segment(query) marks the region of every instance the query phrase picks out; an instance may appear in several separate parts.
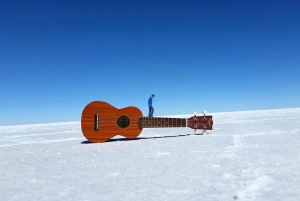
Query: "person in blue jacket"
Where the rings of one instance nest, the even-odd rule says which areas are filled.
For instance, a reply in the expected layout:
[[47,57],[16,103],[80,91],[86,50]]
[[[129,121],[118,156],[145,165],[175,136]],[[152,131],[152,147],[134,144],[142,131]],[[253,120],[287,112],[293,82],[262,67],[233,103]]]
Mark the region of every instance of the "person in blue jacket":
[[154,109],[152,103],[152,99],[156,96],[153,94],[149,97],[148,101],[149,113],[148,117],[153,117]]

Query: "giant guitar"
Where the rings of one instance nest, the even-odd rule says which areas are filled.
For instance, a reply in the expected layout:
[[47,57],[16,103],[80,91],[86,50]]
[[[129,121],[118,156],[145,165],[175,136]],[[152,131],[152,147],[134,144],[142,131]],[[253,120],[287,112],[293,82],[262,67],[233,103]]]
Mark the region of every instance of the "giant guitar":
[[117,135],[121,135],[127,138],[135,138],[141,133],[143,128],[158,128],[181,127],[189,127],[193,129],[212,130],[213,123],[212,116],[207,115],[201,116],[197,116],[195,115],[189,118],[179,118],[157,117],[143,117],[142,112],[137,107],[131,106],[120,109],[118,109],[108,103],[101,101],[95,101],[88,104],[84,109],[82,113],[81,120],[81,126],[82,132],[86,139],[92,142],[104,142],[112,138]]

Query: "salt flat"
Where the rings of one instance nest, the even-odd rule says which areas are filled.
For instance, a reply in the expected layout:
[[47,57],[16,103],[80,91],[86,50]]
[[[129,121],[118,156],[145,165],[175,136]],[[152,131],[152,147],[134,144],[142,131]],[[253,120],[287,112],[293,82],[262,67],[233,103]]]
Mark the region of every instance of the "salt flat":
[[[129,200],[209,200],[251,200],[262,201],[269,200],[276,201],[283,200],[296,201],[300,200],[299,184],[300,180],[300,108],[287,109],[218,113],[213,113],[214,125],[214,130],[207,135],[193,135],[193,130],[184,128],[145,129],[136,140],[128,140],[118,136],[106,143],[89,143],[81,133],[80,122],[70,122],[43,124],[8,126],[0,126],[0,200]],[[175,117],[188,117],[191,115],[178,115]]]

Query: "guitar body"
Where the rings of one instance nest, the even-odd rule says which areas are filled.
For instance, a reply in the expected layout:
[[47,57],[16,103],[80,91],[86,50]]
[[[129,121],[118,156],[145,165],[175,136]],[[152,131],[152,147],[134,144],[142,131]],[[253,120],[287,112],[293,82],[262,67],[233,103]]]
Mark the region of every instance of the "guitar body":
[[101,101],[95,101],[88,104],[84,109],[82,113],[81,120],[81,126],[82,132],[86,139],[92,142],[104,142],[112,138],[117,135],[121,135],[127,138],[133,139],[137,137],[141,133],[143,128],[159,128],[182,127],[188,127],[192,129],[196,132],[197,129],[212,130],[213,126],[213,120],[211,115],[207,115],[203,113],[204,116],[197,116],[195,115],[189,118],[181,118],[159,117],[143,117],[141,112],[138,108],[131,106],[120,109],[114,107],[108,103]]
[[107,103],[102,101],[95,101],[88,104],[84,109],[82,113],[81,120],[81,127],[83,135],[91,142],[104,142],[112,138],[117,135],[121,135],[128,138],[135,138],[141,133],[142,129],[139,127],[138,122],[139,118],[142,117],[142,112],[138,108],[131,106],[122,109],[118,109]]

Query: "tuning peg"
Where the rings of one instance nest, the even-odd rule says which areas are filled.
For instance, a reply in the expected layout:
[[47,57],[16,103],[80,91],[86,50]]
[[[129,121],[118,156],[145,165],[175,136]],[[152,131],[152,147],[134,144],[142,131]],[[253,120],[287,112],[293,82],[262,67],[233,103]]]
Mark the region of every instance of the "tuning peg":
[[196,116],[196,112],[194,112],[194,116]]
[[202,130],[202,135],[206,135],[207,133],[207,131],[205,129],[203,132]]
[[204,110],[203,112],[202,110],[202,114],[205,116],[207,113],[208,112]]
[[198,134],[197,133],[197,129],[194,130],[194,135]]

